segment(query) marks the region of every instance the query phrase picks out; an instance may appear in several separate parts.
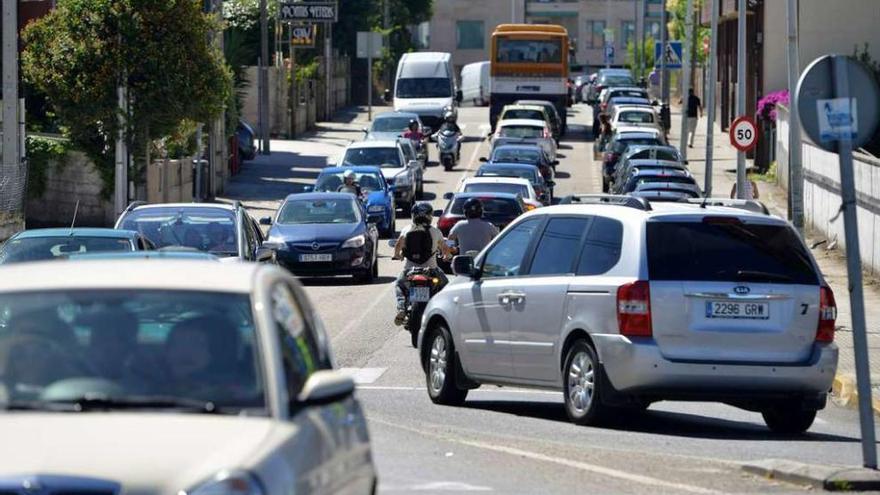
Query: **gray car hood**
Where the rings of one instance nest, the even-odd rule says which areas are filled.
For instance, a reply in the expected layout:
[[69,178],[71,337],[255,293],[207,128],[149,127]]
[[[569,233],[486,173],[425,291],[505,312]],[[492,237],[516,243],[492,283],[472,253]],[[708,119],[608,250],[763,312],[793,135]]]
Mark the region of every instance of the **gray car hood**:
[[28,412],[0,414],[0,434],[4,447],[0,452],[0,477],[43,474],[62,475],[95,478],[122,483],[126,495],[176,494],[210,478],[223,469],[248,468],[260,462],[279,440],[290,437],[297,430],[292,425],[265,418],[211,415],[164,413],[40,413]]

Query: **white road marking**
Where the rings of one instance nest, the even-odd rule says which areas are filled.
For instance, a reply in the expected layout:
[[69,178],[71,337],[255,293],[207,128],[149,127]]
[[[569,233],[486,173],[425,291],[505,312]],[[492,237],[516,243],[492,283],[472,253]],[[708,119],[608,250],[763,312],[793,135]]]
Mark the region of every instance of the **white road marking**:
[[682,492],[705,494],[719,494],[723,492],[687,484],[672,482],[650,476],[642,475],[589,463],[558,457],[551,456],[526,450],[483,442],[460,437],[454,435],[435,433],[382,420],[373,417],[368,421],[441,440],[529,459],[537,461],[551,463],[621,480],[653,487],[662,487]]
[[467,166],[463,172],[459,180],[459,184],[464,181],[467,177],[469,173],[473,171],[473,167],[476,162],[478,154],[482,147],[485,142],[485,137],[481,137],[481,141],[477,145],[473,151]]
[[340,371],[349,375],[353,378],[356,384],[369,384],[373,383],[381,377],[388,368],[341,368]]
[[372,313],[379,304],[382,303],[389,294],[386,290],[379,290],[374,300],[370,302],[365,311],[358,317],[350,321],[348,325],[345,326],[341,332],[331,338],[332,345],[336,345],[335,342],[360,326],[365,316]]

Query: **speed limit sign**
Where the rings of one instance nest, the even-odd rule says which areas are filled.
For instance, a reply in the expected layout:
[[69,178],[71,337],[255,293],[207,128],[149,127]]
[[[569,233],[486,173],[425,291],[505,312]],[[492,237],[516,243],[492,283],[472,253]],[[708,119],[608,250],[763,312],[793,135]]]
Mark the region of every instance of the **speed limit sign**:
[[742,152],[746,152],[754,148],[757,142],[757,127],[754,120],[750,117],[746,115],[737,118],[732,124],[729,131],[730,141],[733,146]]

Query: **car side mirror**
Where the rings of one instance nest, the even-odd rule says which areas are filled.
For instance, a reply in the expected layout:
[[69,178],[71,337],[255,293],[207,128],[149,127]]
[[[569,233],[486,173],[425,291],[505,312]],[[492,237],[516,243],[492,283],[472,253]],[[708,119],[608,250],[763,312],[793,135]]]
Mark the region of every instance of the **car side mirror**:
[[272,225],[272,218],[270,217],[262,217],[261,219],[260,217],[259,224],[261,225],[265,225],[267,226]]
[[275,254],[275,250],[265,245],[261,245],[255,252],[255,261],[259,263],[264,263],[273,261]]
[[389,102],[392,100],[391,91],[390,89],[385,89],[383,93],[383,99],[385,102]]
[[457,90],[455,94],[455,98],[456,102],[461,103],[463,99],[463,94],[462,90]]
[[411,168],[417,168],[419,167],[419,163],[418,160],[410,160],[408,163],[408,167]]
[[556,184],[555,181],[550,180],[545,182],[545,184],[549,187],[555,187]]
[[453,258],[452,263],[452,270],[455,275],[465,276],[471,278],[477,278],[477,271],[474,265],[474,257],[467,255],[458,255]]
[[651,103],[652,106],[659,106],[659,102],[657,100],[653,100]]
[[439,209],[433,211],[433,216],[436,217],[441,217],[443,214],[443,210],[439,210]]
[[480,157],[479,160],[480,162],[484,162],[485,163],[489,161],[487,157]]
[[304,186],[303,187],[303,192],[310,192],[314,191],[315,187],[314,185],[306,185]]
[[454,193],[450,192],[444,193],[443,198],[443,199],[448,200],[452,199],[454,197]]
[[296,399],[297,405],[302,406],[317,406],[330,404],[344,400],[352,396],[355,390],[355,383],[352,377],[339,371],[329,370],[320,370],[312,373],[309,377]]

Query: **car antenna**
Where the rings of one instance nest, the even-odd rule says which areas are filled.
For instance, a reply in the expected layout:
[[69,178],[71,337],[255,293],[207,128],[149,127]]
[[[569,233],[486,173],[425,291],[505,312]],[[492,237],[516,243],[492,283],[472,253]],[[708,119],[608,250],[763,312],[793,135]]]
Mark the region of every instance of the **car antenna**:
[[700,205],[701,210],[702,209],[704,209],[707,207],[707,203],[709,198],[708,196],[704,196],[703,200]]
[[73,228],[74,228],[79,206],[80,201],[78,199],[75,205],[75,208],[70,228],[70,235],[73,235]]

